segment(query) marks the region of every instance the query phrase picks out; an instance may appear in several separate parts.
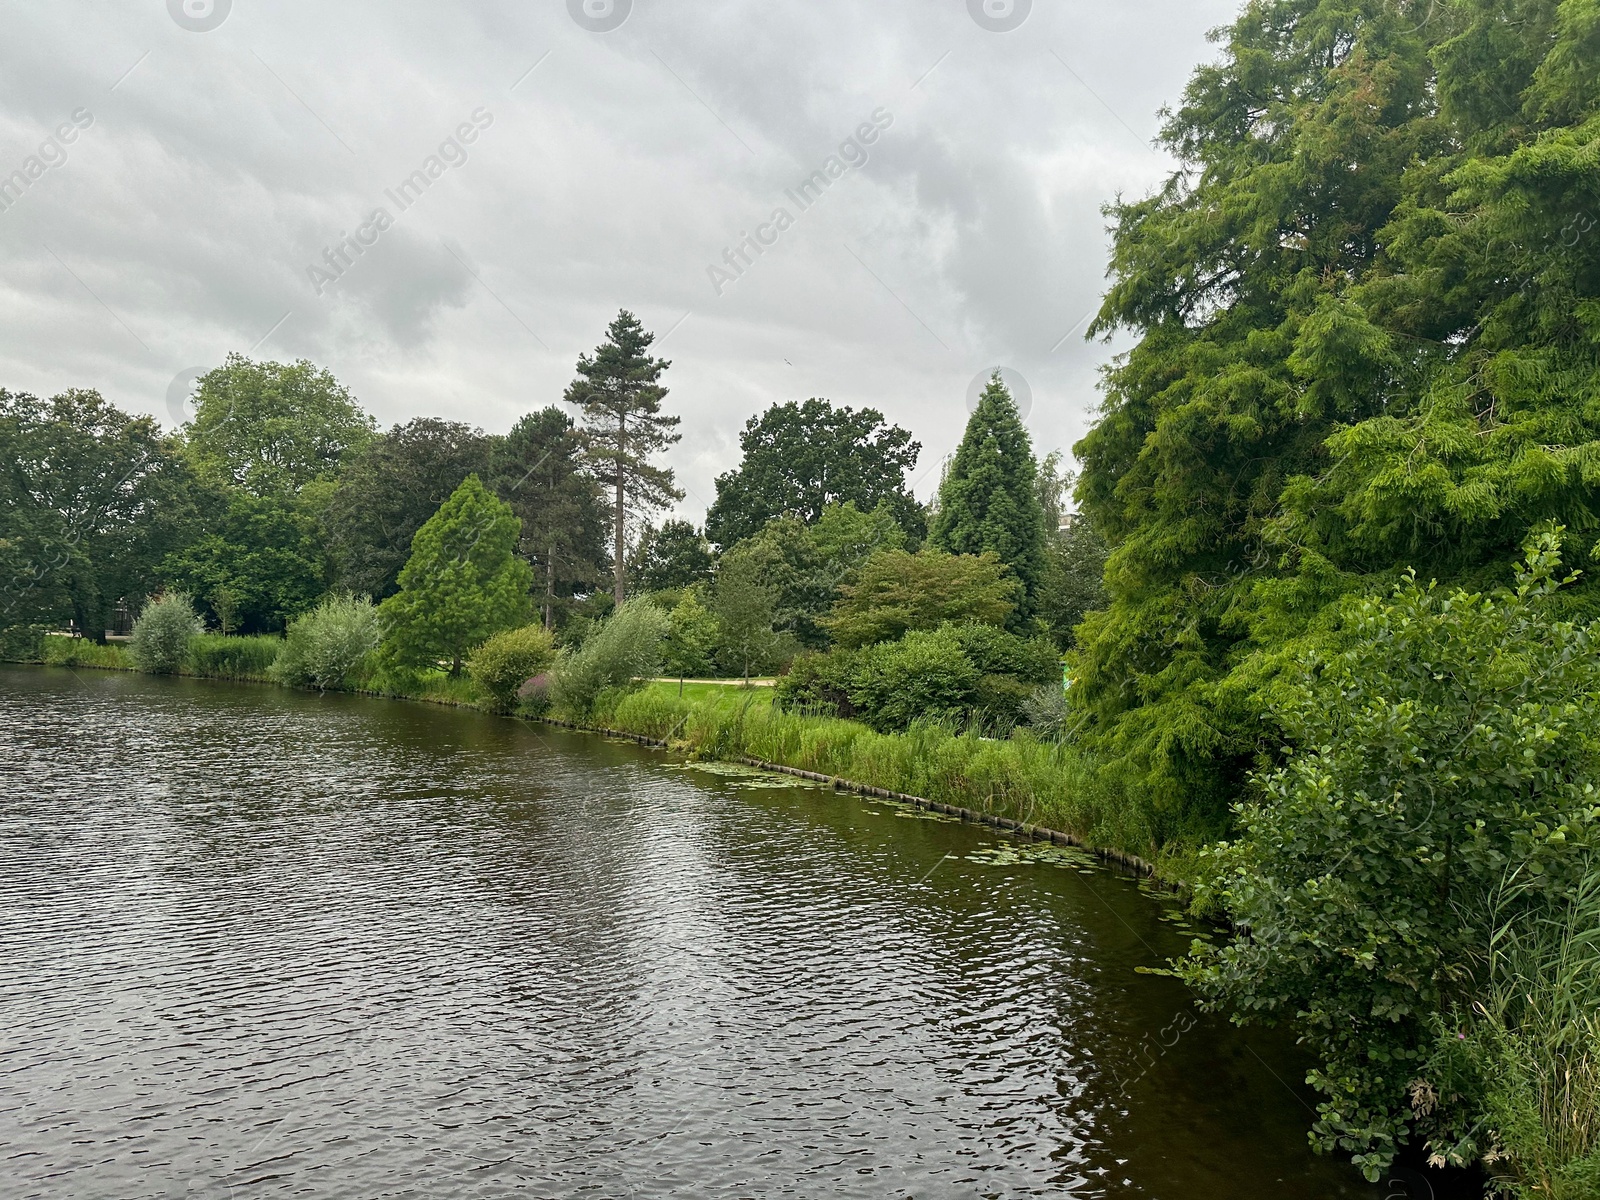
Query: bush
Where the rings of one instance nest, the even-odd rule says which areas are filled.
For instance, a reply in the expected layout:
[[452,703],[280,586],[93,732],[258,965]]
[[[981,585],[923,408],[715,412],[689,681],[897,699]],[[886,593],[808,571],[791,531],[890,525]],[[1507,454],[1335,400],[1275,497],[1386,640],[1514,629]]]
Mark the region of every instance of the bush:
[[793,661],[788,672],[776,682],[775,702],[784,709],[812,714],[852,718],[857,710],[849,697],[856,673],[858,652],[845,649],[836,649],[825,653],[809,653],[801,655]]
[[1062,673],[1061,657],[1051,640],[1044,637],[1025,639],[995,626],[975,623],[949,626],[952,638],[982,675],[1011,676],[1024,683],[1036,685],[1060,681]]
[[322,691],[346,687],[351,676],[378,645],[381,637],[379,613],[369,599],[346,594],[325,597],[316,608],[292,620],[272,671],[275,678],[291,686],[314,687]]
[[660,670],[662,641],[669,629],[668,616],[648,601],[636,600],[623,605],[590,635],[579,649],[562,651],[551,670],[551,700],[573,719],[587,719],[603,691],[610,688],[629,688],[636,679],[654,677]]
[[[1462,1039],[1497,1002],[1496,956],[1516,939],[1536,939],[1541,921],[1573,904],[1592,868],[1588,850],[1600,837],[1600,733],[1592,716],[1600,704],[1600,621],[1583,627],[1556,618],[1559,537],[1551,531],[1531,545],[1514,594],[1447,593],[1408,580],[1387,600],[1353,601],[1346,613],[1347,650],[1312,656],[1276,714],[1300,749],[1284,768],[1262,779],[1262,796],[1236,809],[1242,836],[1207,853],[1213,873],[1201,881],[1200,900],[1219,903],[1235,925],[1235,936],[1214,946],[1197,945],[1182,970],[1210,1007],[1227,1007],[1243,1018],[1298,1020],[1320,1061],[1309,1080],[1324,1094],[1312,1140],[1319,1149],[1347,1151],[1374,1181],[1406,1142],[1426,1096],[1431,1146],[1472,1146],[1487,1159],[1493,1146],[1472,1136],[1487,1098],[1441,1090],[1424,1076],[1439,1020]],[[1551,1133],[1594,1115],[1594,1097],[1552,1095],[1552,1107],[1538,1118]],[[1519,1024],[1536,1045],[1546,1034]],[[1535,987],[1573,988],[1551,977]],[[1596,983],[1586,984],[1592,1016]]]
[[1040,684],[1031,691],[1022,706],[1023,716],[1030,727],[1042,738],[1053,740],[1063,740],[1067,731],[1069,709],[1065,690],[1060,683]]
[[466,664],[469,675],[485,695],[485,707],[494,712],[507,713],[516,708],[522,686],[546,669],[553,661],[555,654],[552,635],[537,623],[501,633],[490,638],[471,653]]
[[191,647],[190,668],[197,675],[225,679],[265,680],[271,678],[271,669],[283,646],[283,639],[273,635],[235,636],[207,633],[197,637]]
[[0,630],[0,661],[27,662],[38,662],[44,657],[44,642],[47,632],[43,626],[31,625],[19,625]]
[[188,595],[180,591],[174,591],[147,602],[133,627],[128,650],[138,670],[153,674],[170,674],[178,672],[188,665],[193,641],[203,630],[203,621],[196,614]]
[[913,631],[898,641],[869,647],[860,652],[850,688],[850,698],[862,720],[881,733],[905,729],[918,719],[964,723],[977,701],[980,673],[963,651],[951,629]]

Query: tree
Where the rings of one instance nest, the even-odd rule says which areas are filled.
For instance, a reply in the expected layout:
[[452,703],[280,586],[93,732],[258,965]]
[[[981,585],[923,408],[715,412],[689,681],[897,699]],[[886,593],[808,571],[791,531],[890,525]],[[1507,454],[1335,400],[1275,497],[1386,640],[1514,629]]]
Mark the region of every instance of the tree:
[[475,474],[468,477],[414,537],[411,557],[399,575],[400,590],[379,606],[386,630],[384,649],[401,665],[423,668],[448,659],[451,675],[459,674],[466,655],[492,635],[525,623],[530,615],[531,568],[515,554],[521,523],[507,505],[492,496]]
[[853,582],[856,572],[875,552],[905,548],[908,539],[904,527],[900,525],[889,502],[883,501],[874,509],[863,511],[852,500],[839,504],[827,505],[809,531],[810,538],[833,577],[833,586]]
[[940,487],[938,509],[930,535],[932,545],[954,554],[995,554],[1012,572],[1021,585],[1012,623],[1020,625],[1034,614],[1046,563],[1044,514],[1036,488],[1037,472],[1029,438],[1010,395],[997,370],[981,395]]
[[664,664],[671,673],[679,676],[681,696],[683,680],[690,676],[708,675],[712,672],[714,656],[721,637],[718,622],[711,610],[702,601],[699,587],[685,589],[681,598],[668,614],[669,624],[664,647]]
[[629,518],[641,519],[683,497],[675,486],[671,470],[653,465],[649,459],[681,439],[675,430],[680,418],[661,414],[659,406],[669,391],[658,382],[662,373],[671,364],[646,353],[654,340],[633,314],[623,309],[608,327],[607,338],[592,356],[581,354],[576,367],[579,378],[570,383],[563,399],[582,410],[584,448],[594,477],[608,489],[612,501],[614,601],[620,608],[626,597],[626,524]]
[[570,417],[553,406],[523,416],[495,448],[490,480],[492,489],[522,519],[521,553],[535,571],[535,591],[541,598],[544,628],[553,630],[558,611],[569,606],[578,592],[592,588],[602,577],[606,563],[605,530],[609,515],[595,479],[589,474],[584,458],[583,441]]
[[198,378],[194,418],[184,427],[188,454],[199,475],[210,484],[241,488],[257,496],[296,494],[309,483],[334,479],[344,459],[362,450],[374,437],[374,423],[330,372],[302,359],[292,364],[254,361],[233,352],[222,365]]
[[87,635],[102,641],[115,603],[123,597],[134,603],[160,585],[159,565],[165,554],[190,536],[196,518],[192,479],[170,438],[164,437],[151,419],[123,414],[94,391],[72,389],[44,402],[32,396],[0,390],[0,628],[20,623],[64,623],[69,619]]
[[414,535],[470,473],[488,476],[490,450],[496,440],[465,424],[433,418],[418,418],[396,425],[342,462],[339,478],[323,516],[337,587],[381,601],[397,589],[399,572],[407,560]]
[[1014,609],[1019,586],[992,552],[980,556],[954,555],[929,549],[913,555],[901,549],[875,553],[861,569],[858,581],[843,588],[827,624],[839,646],[858,647],[897,639],[910,630],[930,630],[946,623],[974,622],[1002,626]]
[[796,517],[779,517],[771,521],[754,536],[736,544],[722,556],[723,563],[733,559],[749,565],[740,571],[760,580],[772,592],[775,626],[802,646],[816,649],[827,644],[828,635],[823,623],[832,606],[840,572],[824,559],[809,527]]
[[329,571],[321,528],[316,512],[300,498],[280,495],[256,496],[244,490],[210,488],[198,493],[208,512],[202,531],[185,545],[169,553],[160,563],[161,578],[209,604],[220,626],[227,611],[228,621],[248,633],[283,630],[292,619],[312,608],[327,589]]
[[[1198,69],[1161,137],[1180,169],[1150,197],[1113,205],[1112,284],[1090,333],[1129,332],[1136,342],[1107,374],[1101,416],[1076,449],[1079,505],[1110,545],[1107,606],[1080,629],[1075,699],[1089,719],[1082,740],[1153,807],[1206,814],[1219,832],[1251,769],[1277,758],[1283,739],[1265,716],[1286,645],[1327,623],[1344,593],[1384,589],[1404,567],[1473,587],[1501,578],[1526,533],[1546,519],[1584,528],[1600,498],[1600,348],[1587,318],[1600,292],[1600,236],[1594,212],[1600,169],[1593,159],[1593,46],[1588,4],[1471,0],[1445,5],[1336,0],[1255,0],[1223,35],[1220,59]],[[1594,607],[1600,600],[1588,576],[1564,603]],[[1592,567],[1586,543],[1573,561]]]
[[775,590],[766,583],[761,563],[756,557],[731,553],[720,562],[712,608],[719,632],[719,658],[743,676],[747,686],[752,671],[768,664],[778,644],[778,638],[773,629],[777,598]]
[[[1489,595],[1402,582],[1387,600],[1351,599],[1343,638],[1307,656],[1279,694],[1277,719],[1299,749],[1237,813],[1241,837],[1212,851],[1201,900],[1221,904],[1236,931],[1219,944],[1198,943],[1182,970],[1212,1006],[1231,1009],[1239,1020],[1294,1020],[1321,1060],[1309,1079],[1324,1095],[1312,1140],[1320,1150],[1345,1150],[1376,1181],[1420,1117],[1435,1153],[1475,1142],[1474,1159],[1491,1151],[1494,1138],[1476,1120],[1482,1096],[1433,1087],[1424,1071],[1437,1036],[1452,1046],[1488,1018],[1494,961],[1567,905],[1598,867],[1593,852],[1600,839],[1600,739],[1591,716],[1600,698],[1600,622],[1578,624],[1558,619],[1559,536],[1548,530],[1531,543],[1514,592]],[[1600,976],[1529,979],[1520,991],[1566,988],[1593,1021]],[[1569,1086],[1541,1117],[1553,1127],[1581,1111],[1596,1112],[1596,1097]],[[1558,1060],[1563,1032],[1530,1024],[1526,1053]],[[1506,1129],[1500,1154],[1516,1158],[1518,1131]],[[1570,1073],[1576,1064],[1554,1062],[1554,1074]]]
[[716,479],[716,498],[706,515],[706,536],[722,548],[755,535],[774,517],[793,516],[811,525],[820,519],[827,505],[852,502],[862,511],[871,511],[886,503],[899,526],[915,540],[924,533],[923,511],[905,487],[905,475],[915,466],[921,447],[904,428],[887,424],[882,414],[871,408],[836,407],[827,399],[812,399],[775,405],[759,416],[750,418],[739,438],[743,455],[739,468]]
[[659,591],[684,588],[710,579],[715,564],[710,547],[702,533],[690,522],[682,520],[667,520],[658,531],[647,526],[641,536],[637,551],[638,564],[635,573],[639,586],[646,591]]

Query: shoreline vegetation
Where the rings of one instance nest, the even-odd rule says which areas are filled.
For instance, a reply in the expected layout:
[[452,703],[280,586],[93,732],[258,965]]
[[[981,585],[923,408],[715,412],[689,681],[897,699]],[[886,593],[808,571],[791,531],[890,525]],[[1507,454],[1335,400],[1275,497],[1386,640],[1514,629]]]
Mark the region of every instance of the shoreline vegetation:
[[[736,763],[833,784],[835,789],[899,801],[1037,839],[1077,846],[1109,862],[1177,890],[1188,887],[1181,857],[1150,862],[1119,841],[1112,807],[1080,798],[1094,795],[1095,783],[1067,745],[1041,741],[1024,732],[1003,740],[938,722],[919,725],[904,733],[878,733],[858,721],[784,710],[776,704],[771,681],[687,680],[680,698],[679,681],[658,678],[602,696],[586,721],[558,711],[532,711],[525,703],[505,713],[470,676],[439,671],[392,676],[380,672],[355,677],[337,692],[466,708],[629,740],[703,760]],[[284,639],[201,634],[195,637],[189,663],[170,673],[181,677],[287,686],[271,669]],[[50,635],[40,639],[36,654],[0,653],[0,661],[16,664],[133,672],[140,670],[126,645]]]

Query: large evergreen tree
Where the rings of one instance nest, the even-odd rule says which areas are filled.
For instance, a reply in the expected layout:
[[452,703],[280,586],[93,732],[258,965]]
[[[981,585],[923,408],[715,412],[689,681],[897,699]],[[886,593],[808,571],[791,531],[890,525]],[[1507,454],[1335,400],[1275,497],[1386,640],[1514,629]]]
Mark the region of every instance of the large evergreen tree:
[[596,481],[586,468],[581,438],[571,418],[553,406],[523,416],[494,448],[489,486],[522,521],[520,551],[534,569],[534,585],[546,629],[553,628],[557,611],[569,604],[577,591],[589,589],[602,578],[608,557],[605,544],[609,513]]
[[416,534],[410,559],[399,575],[400,591],[384,601],[380,609],[385,623],[385,651],[402,664],[428,667],[439,660],[449,661],[452,674],[458,674],[467,653],[496,633],[523,625],[530,614],[531,569],[516,553],[521,524],[510,508],[491,494],[476,475],[470,475]]
[[[1108,375],[1103,415],[1078,448],[1081,505],[1114,547],[1106,570],[1111,603],[1081,628],[1077,695],[1089,714],[1088,738],[1161,816],[1160,836],[1221,830],[1249,769],[1275,758],[1283,733],[1261,720],[1279,665],[1332,618],[1331,602],[1345,591],[1379,589],[1405,568],[1474,585],[1503,579],[1526,532],[1547,519],[1592,529],[1600,474],[1600,164],[1593,149],[1600,126],[1599,14],[1593,0],[1407,0],[1253,0],[1223,37],[1220,60],[1198,70],[1162,138],[1182,167],[1154,196],[1113,206],[1112,285],[1092,332],[1130,331],[1138,341]],[[1593,606],[1593,583],[1575,590],[1567,604]]]
[[979,555],[991,551],[1010,569],[1022,586],[1013,624],[1026,623],[1036,610],[1040,584],[1045,572],[1045,518],[1036,486],[1037,466],[1032,454],[1031,442],[1011,396],[997,371],[985,387],[940,487],[938,509],[929,538],[933,545],[954,554]]
[[825,399],[813,398],[801,403],[781,403],[748,420],[739,440],[743,454],[740,467],[717,478],[716,497],[705,518],[707,536],[724,549],[755,535],[773,518],[790,515],[813,525],[829,505],[852,502],[864,513],[886,504],[907,534],[919,540],[925,531],[922,510],[905,486],[905,475],[916,463],[921,447],[905,429],[887,423],[878,410],[837,407]]
[[591,472],[607,490],[613,505],[613,596],[618,607],[624,602],[626,591],[626,531],[629,518],[639,520],[683,497],[675,486],[672,471],[652,464],[651,458],[679,440],[677,416],[664,415],[659,408],[668,391],[658,380],[670,363],[647,354],[654,339],[633,314],[623,309],[607,328],[607,337],[592,356],[581,355],[576,366],[578,377],[568,386],[563,400],[581,408],[583,441]]

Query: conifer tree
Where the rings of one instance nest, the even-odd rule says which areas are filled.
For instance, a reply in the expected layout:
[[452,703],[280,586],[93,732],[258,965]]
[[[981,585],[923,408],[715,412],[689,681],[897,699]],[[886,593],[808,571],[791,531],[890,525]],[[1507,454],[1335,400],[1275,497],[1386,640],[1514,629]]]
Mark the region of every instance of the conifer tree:
[[410,666],[427,666],[444,659],[451,662],[451,674],[458,674],[467,653],[496,633],[522,625],[529,620],[532,571],[516,553],[521,523],[510,508],[487,491],[476,474],[471,474],[416,533],[410,558],[399,574],[400,591],[383,602],[380,609],[386,627],[385,650],[397,661]]
[[1011,570],[1023,587],[1020,599],[1012,624],[1025,623],[1033,614],[1045,565],[1045,519],[1036,488],[1037,469],[1029,437],[1007,388],[996,371],[983,392],[939,491],[939,509],[930,538],[935,547],[957,554],[978,555],[991,551]]
[[581,408],[584,448],[594,477],[606,488],[612,500],[614,600],[619,607],[626,599],[626,524],[629,518],[641,519],[683,497],[675,486],[672,471],[652,464],[649,459],[677,442],[679,417],[662,414],[659,406],[669,390],[658,383],[662,372],[671,364],[646,353],[654,340],[633,314],[623,309],[608,327],[607,338],[592,356],[579,355],[576,378],[568,387],[563,400]]

